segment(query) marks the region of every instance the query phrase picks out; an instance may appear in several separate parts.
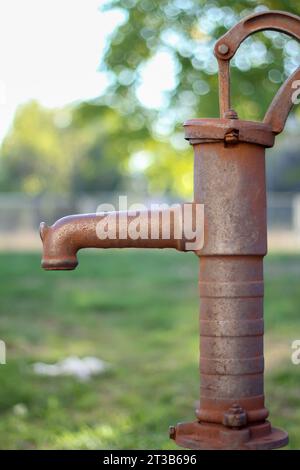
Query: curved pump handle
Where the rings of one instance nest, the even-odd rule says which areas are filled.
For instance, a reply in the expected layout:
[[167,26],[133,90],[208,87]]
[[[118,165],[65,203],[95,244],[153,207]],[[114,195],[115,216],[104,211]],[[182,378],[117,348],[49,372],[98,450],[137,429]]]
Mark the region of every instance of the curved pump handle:
[[[259,31],[268,30],[283,32],[300,41],[300,17],[285,12],[277,11],[266,11],[249,16],[241,21],[233,27],[217,41],[214,52],[218,60],[219,68],[219,89],[220,111],[221,118],[230,116],[230,110],[231,106],[230,97],[230,60],[234,55],[242,42],[249,36]],[[282,86],[273,100],[264,118],[264,123],[269,124],[275,134],[279,134],[283,129],[289,113],[293,105],[293,95],[296,91],[292,84],[300,79],[300,66],[286,81]]]

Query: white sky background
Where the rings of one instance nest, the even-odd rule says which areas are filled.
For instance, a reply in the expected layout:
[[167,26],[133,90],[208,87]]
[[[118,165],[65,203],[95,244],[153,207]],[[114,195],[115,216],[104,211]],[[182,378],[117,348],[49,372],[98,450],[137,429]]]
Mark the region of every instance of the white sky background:
[[[10,126],[17,106],[34,98],[47,107],[60,107],[74,101],[94,98],[103,93],[107,80],[104,74],[99,72],[98,68],[106,38],[122,20],[123,16],[121,12],[102,12],[98,10],[102,0],[0,0],[0,142]],[[169,89],[175,85],[172,65],[163,54],[159,65],[161,74],[151,73],[151,65],[148,65],[148,80],[143,76],[144,81],[139,91],[139,97],[148,106],[160,106],[162,98],[162,88]]]
[[97,71],[106,36],[111,32],[122,17],[120,13],[106,14],[99,12],[99,0],[1,0],[0,5],[0,139],[2,139],[10,124],[17,106],[31,99],[36,99],[46,106],[52,107],[61,106],[73,101],[92,98],[102,93],[105,86],[106,81],[104,76]]

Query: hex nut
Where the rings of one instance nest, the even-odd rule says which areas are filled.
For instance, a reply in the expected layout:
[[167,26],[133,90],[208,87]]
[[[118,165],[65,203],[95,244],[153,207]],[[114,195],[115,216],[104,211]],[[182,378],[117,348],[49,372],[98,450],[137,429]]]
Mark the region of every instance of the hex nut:
[[226,412],[224,413],[223,418],[223,425],[227,427],[234,428],[240,428],[246,425],[247,423],[247,414],[244,409],[240,407],[241,406],[237,404],[233,404],[230,409]]

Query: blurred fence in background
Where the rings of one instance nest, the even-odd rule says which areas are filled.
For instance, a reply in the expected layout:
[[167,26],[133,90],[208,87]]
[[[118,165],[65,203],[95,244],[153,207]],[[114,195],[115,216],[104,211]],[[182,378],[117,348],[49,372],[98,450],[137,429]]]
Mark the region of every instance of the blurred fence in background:
[[[35,249],[40,247],[38,232],[39,222],[44,221],[50,225],[59,218],[69,214],[95,212],[100,204],[111,204],[119,211],[119,195],[115,193],[100,193],[96,196],[82,195],[74,199],[61,195],[46,195],[33,198],[21,193],[0,193],[0,249],[20,250],[25,249]],[[288,193],[268,193],[268,216],[269,248],[285,251],[300,251],[300,194]],[[136,194],[131,193],[128,197],[128,205],[139,202],[149,206],[153,202],[162,202],[173,203],[174,201],[164,199],[160,196],[150,197],[140,193]]]

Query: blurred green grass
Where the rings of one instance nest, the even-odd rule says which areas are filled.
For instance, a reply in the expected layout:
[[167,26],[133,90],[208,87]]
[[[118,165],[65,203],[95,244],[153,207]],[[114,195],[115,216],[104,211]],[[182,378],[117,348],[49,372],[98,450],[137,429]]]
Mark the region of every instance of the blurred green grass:
[[[0,449],[7,449],[117,449],[171,449],[176,447],[168,437],[168,426],[179,421],[194,419],[193,409],[198,396],[198,331],[197,258],[191,254],[182,254],[169,251],[120,251],[81,253],[79,268],[73,272],[43,272],[39,266],[39,254],[0,254],[0,336],[7,344],[7,365],[0,367]],[[300,368],[291,364],[291,342],[300,338],[300,291],[299,286],[300,256],[269,255],[265,264],[266,280],[265,316],[266,320],[266,394],[273,424],[289,431],[291,449],[300,449]],[[45,377],[33,375],[32,364],[39,361],[52,363],[69,355],[94,355],[112,364],[111,370],[85,384],[69,377]]]

